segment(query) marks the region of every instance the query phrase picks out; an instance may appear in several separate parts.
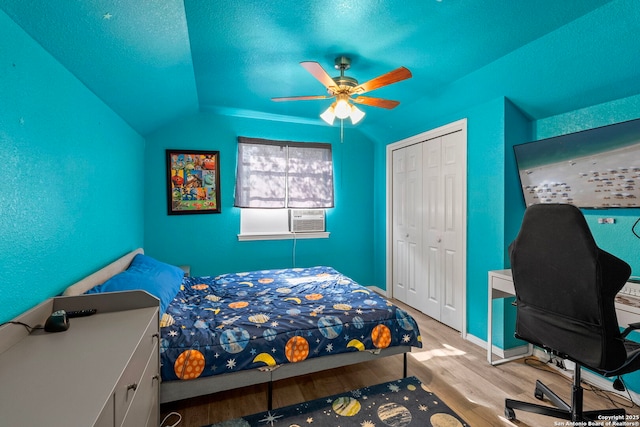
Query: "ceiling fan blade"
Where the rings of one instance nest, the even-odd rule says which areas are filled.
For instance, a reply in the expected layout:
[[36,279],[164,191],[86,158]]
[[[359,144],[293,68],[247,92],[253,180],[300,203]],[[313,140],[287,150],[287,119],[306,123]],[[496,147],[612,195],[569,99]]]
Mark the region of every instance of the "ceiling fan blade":
[[352,97],[353,102],[370,106],[378,107],[388,109],[392,109],[401,103],[399,101],[383,99],[381,98],[377,98],[362,96]]
[[404,67],[399,67],[399,68],[377,77],[355,87],[351,92],[356,94],[363,93],[369,91],[388,85],[407,79],[412,77],[410,70]]
[[309,100],[313,100],[324,99],[333,98],[330,96],[321,95],[319,96],[305,96],[283,97],[278,97],[272,98],[272,101],[279,102],[284,101],[288,101]]
[[338,88],[335,82],[327,72],[323,68],[318,62],[310,61],[306,61],[299,63],[310,73],[328,89],[333,88]]

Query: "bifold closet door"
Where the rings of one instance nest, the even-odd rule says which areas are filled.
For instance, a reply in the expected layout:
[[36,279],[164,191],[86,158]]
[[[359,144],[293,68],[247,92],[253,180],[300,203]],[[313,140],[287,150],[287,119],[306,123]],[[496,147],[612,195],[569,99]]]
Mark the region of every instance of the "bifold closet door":
[[464,242],[462,228],[464,224],[463,199],[463,181],[466,177],[465,142],[460,132],[456,132],[423,142],[423,230],[424,290],[419,309],[431,317],[457,330],[462,330],[463,282],[462,273],[464,269],[462,253]]
[[392,192],[393,214],[393,255],[393,295],[396,299],[415,307],[415,302],[421,298],[419,294],[422,289],[422,161],[422,144],[416,144],[393,151],[393,183]]

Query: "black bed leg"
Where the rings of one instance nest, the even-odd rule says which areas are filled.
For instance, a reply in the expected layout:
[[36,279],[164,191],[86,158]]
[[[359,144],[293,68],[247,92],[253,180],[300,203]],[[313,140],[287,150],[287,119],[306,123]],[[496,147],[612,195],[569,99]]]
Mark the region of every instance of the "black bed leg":
[[272,383],[270,380],[268,383],[267,398],[268,410],[271,410],[272,408]]
[[403,353],[403,378],[406,378],[407,376],[407,365],[408,361],[407,356],[408,358],[407,353]]

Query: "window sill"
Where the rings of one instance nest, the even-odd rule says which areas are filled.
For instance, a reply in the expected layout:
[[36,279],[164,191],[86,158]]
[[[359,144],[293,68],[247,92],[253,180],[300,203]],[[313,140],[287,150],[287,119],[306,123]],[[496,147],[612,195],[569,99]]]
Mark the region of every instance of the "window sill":
[[282,232],[280,233],[262,233],[240,234],[237,235],[239,241],[273,240],[289,240],[329,238],[330,232],[308,232],[300,233]]

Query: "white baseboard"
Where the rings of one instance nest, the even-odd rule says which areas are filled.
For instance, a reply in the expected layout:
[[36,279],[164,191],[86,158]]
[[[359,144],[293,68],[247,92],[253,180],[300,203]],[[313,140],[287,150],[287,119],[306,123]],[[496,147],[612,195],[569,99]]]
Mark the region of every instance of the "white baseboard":
[[508,358],[515,357],[519,355],[525,355],[529,350],[528,345],[524,345],[505,350],[497,347],[493,346],[493,353],[498,355],[502,358]]
[[469,334],[467,334],[465,338],[469,341],[476,345],[477,345],[485,349],[486,351],[487,346],[487,342],[473,335]]
[[384,297],[388,298],[387,291],[377,286],[373,285],[369,286],[366,286],[366,288],[371,290],[379,294]]
[[[520,346],[507,349],[506,350],[492,345],[492,353],[497,356],[498,359],[505,359],[518,356],[527,353],[528,349],[527,345]],[[466,338],[467,340],[485,349],[486,350],[487,346],[487,342],[477,337],[467,333]]]

